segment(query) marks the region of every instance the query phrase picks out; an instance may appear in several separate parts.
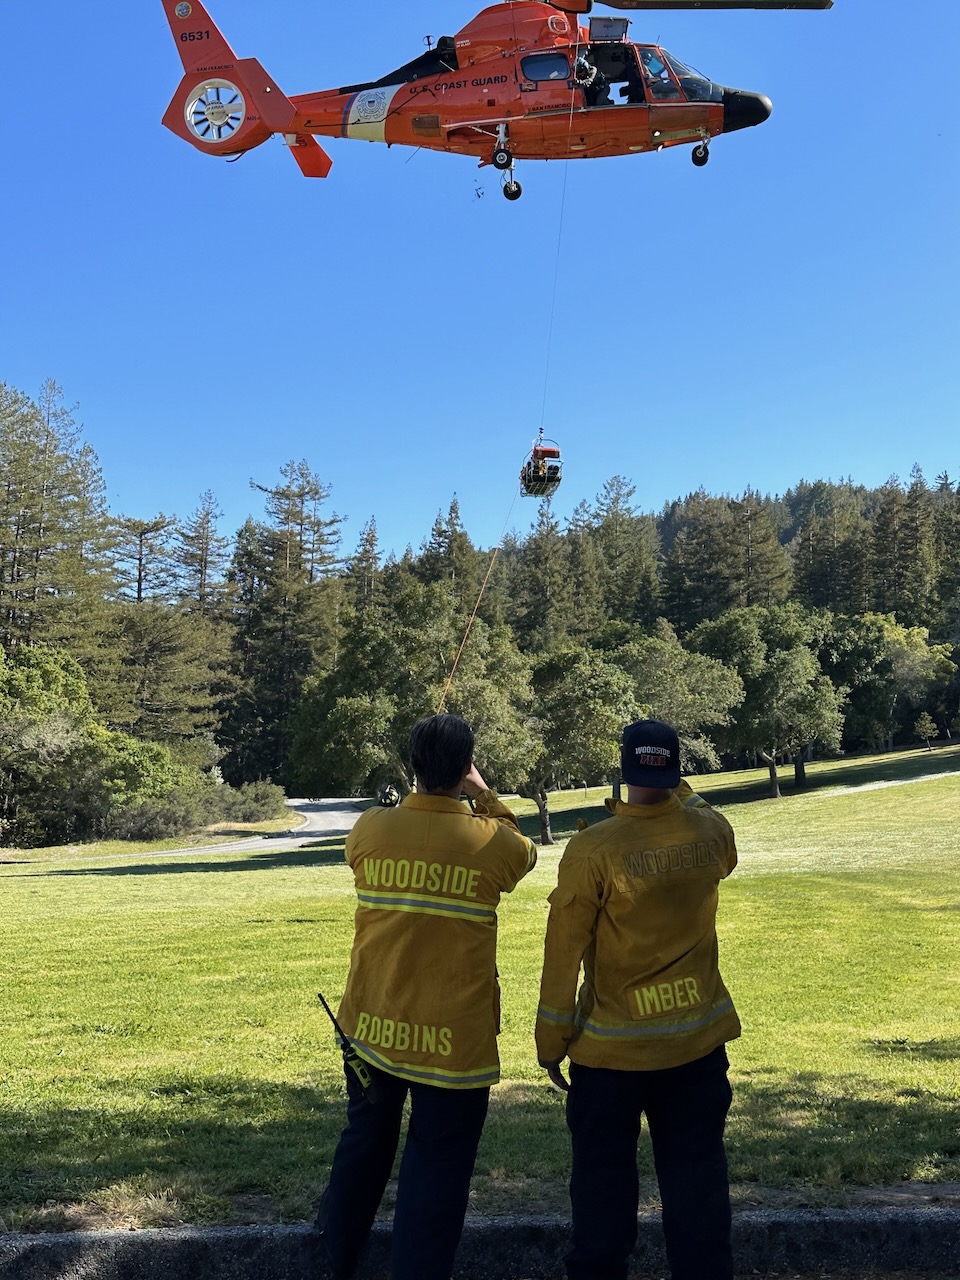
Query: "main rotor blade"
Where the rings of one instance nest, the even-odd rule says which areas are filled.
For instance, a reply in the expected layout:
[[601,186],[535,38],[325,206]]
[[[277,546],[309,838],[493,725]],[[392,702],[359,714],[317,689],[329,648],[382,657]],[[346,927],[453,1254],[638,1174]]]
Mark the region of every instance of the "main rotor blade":
[[[623,10],[649,10],[694,9],[708,10],[731,9],[830,9],[833,5],[833,0],[596,0],[605,7]],[[576,13],[587,13],[591,7],[590,0],[549,0],[554,7]]]

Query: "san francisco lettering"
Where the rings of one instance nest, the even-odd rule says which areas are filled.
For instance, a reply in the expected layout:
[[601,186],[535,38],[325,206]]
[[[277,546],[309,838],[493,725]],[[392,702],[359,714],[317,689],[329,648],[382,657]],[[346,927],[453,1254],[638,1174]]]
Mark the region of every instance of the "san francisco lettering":
[[641,878],[671,871],[700,868],[719,865],[719,842],[711,840],[704,842],[690,843],[625,853],[623,859],[627,874],[633,878]]
[[421,860],[414,860],[364,857],[363,870],[367,886],[377,888],[423,891],[429,894],[449,895],[477,899],[481,871],[454,864],[427,863]]
[[399,1052],[409,1051],[438,1054],[444,1058],[452,1054],[452,1032],[450,1028],[415,1024],[360,1012],[354,1038],[360,1042],[386,1050],[393,1049]]

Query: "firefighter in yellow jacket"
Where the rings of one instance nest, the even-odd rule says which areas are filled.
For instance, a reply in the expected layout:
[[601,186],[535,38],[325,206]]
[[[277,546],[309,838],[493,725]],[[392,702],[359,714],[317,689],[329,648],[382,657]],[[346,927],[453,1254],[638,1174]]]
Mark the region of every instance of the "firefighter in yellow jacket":
[[337,1018],[347,1038],[369,1069],[373,1090],[364,1091],[354,1072],[347,1070],[348,1124],[340,1139],[317,1221],[334,1276],[350,1277],[370,1230],[396,1155],[405,1098],[410,1095],[411,1115],[400,1169],[393,1228],[392,1280],[449,1280],[463,1224],[472,1172],[492,1085],[498,1081],[499,990],[496,966],[497,904],[536,863],[535,845],[520,833],[513,815],[487,786],[473,762],[474,736],[465,721],[446,713],[418,721],[410,736],[410,757],[418,788],[395,808],[371,808],[360,817],[346,842],[347,861],[354,871],[358,901],[349,977]]
[[[628,725],[622,738],[621,771],[629,798],[606,802],[612,816],[572,837],[562,858],[550,908],[536,1034],[539,1060],[557,1086],[566,1089],[573,1158],[570,1188],[574,1239],[567,1261],[568,1280],[625,1280],[637,1233],[638,1184],[636,1154],[642,1114],[647,1116],[661,1197],[667,1253],[673,1280],[731,1280],[730,1206],[723,1132],[731,1097],[724,1044],[740,1035],[740,1023],[719,971],[716,926],[719,882],[735,868],[737,857],[732,827],[680,779],[680,748],[676,731],[661,722],[649,720]],[[571,1060],[569,1086],[559,1066],[565,1057]]]

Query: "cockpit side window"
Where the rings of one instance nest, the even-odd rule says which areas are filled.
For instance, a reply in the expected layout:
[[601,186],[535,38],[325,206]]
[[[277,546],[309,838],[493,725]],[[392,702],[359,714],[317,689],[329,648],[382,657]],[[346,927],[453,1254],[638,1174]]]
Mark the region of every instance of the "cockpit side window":
[[673,100],[682,100],[681,91],[667,64],[661,56],[659,49],[648,47],[639,47],[638,51],[641,65],[651,98],[656,101]]
[[526,80],[535,82],[565,80],[570,77],[570,65],[566,55],[559,53],[547,53],[528,56],[521,61],[521,68],[523,76]]

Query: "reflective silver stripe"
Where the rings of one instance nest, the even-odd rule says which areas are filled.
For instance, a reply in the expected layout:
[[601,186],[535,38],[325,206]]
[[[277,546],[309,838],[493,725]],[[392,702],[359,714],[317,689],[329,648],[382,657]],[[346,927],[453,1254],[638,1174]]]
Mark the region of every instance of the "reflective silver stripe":
[[690,797],[683,801],[683,807],[687,809],[692,809],[702,807],[709,807],[708,802],[702,797],[696,793],[692,793]]
[[670,1024],[641,1025],[637,1024],[627,1025],[605,1026],[587,1019],[578,1024],[584,1034],[597,1038],[619,1038],[628,1039],[659,1038],[674,1036],[681,1036],[706,1027],[733,1010],[733,1001],[730,997],[698,1017],[682,1022]]
[[372,909],[383,909],[475,919],[494,924],[496,920],[496,910],[490,907],[474,906],[466,903],[454,900],[417,895],[407,895],[379,893],[374,894],[367,891],[358,891],[358,899],[361,904]]
[[572,1024],[574,1019],[571,1013],[562,1013],[542,1006],[538,1006],[537,1017],[545,1021],[557,1024]]
[[499,1067],[489,1067],[463,1072],[449,1072],[436,1068],[423,1067],[419,1068],[403,1063],[397,1063],[381,1056],[364,1044],[354,1041],[354,1045],[362,1057],[386,1072],[417,1082],[434,1083],[442,1083],[467,1087],[480,1087],[495,1084],[499,1081],[500,1075]]

